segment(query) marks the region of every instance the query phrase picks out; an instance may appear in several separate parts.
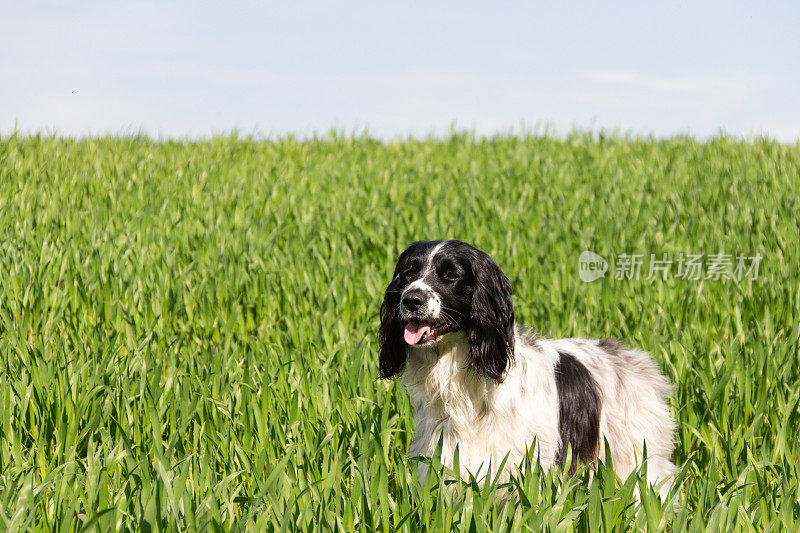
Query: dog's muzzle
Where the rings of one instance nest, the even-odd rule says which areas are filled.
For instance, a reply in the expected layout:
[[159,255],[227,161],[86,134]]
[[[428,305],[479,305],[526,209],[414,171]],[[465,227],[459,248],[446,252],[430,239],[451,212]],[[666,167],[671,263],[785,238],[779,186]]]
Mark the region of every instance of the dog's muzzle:
[[401,316],[406,322],[403,334],[405,342],[409,345],[419,345],[437,340],[442,335],[452,330],[452,325],[442,323],[440,319],[441,309],[441,300],[431,289],[412,286],[404,291],[401,297],[400,308]]

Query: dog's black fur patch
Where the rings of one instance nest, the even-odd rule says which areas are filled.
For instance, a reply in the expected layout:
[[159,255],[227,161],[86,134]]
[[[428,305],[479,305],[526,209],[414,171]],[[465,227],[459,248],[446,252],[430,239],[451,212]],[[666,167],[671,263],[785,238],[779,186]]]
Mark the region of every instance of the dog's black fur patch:
[[556,462],[564,468],[567,458],[567,449],[571,446],[573,459],[569,467],[569,474],[575,473],[578,463],[587,463],[596,459],[599,443],[599,428],[601,405],[596,383],[586,367],[569,353],[559,352],[559,360],[555,368],[555,378],[559,402],[559,429],[561,444],[556,455]]

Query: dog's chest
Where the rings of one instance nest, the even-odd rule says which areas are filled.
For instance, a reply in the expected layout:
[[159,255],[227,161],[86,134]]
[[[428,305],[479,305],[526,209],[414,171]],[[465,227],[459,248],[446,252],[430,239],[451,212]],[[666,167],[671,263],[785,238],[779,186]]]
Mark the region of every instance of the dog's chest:
[[457,412],[436,412],[432,409],[423,409],[416,418],[417,422],[414,439],[409,450],[409,456],[422,455],[428,457],[435,455],[437,446],[441,438],[441,461],[449,466],[457,448],[460,464],[468,471],[476,475],[485,473],[490,466],[495,472],[508,453],[508,466],[518,463],[523,457],[526,449],[533,443],[535,434],[523,425],[509,423],[501,417],[491,414],[478,414],[469,418],[461,416],[469,410],[461,410]]
[[494,384],[478,377],[460,364],[457,357],[439,357],[434,364],[409,366],[405,381],[414,402],[416,413],[415,435],[409,452],[410,456],[434,456],[440,437],[442,441],[441,461],[449,466],[457,446],[461,466],[473,474],[485,474],[490,465],[494,472],[508,454],[507,469],[521,461],[527,449],[536,444],[535,454],[539,454],[543,463],[551,462],[558,444],[557,421],[545,414],[554,412],[553,398],[548,397],[547,388],[534,382],[522,372],[510,372],[503,384]]

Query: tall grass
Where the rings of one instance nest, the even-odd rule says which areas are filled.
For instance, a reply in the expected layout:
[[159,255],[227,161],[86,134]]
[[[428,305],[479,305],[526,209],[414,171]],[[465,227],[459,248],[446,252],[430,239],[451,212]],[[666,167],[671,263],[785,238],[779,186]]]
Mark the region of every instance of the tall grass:
[[[155,141],[140,137],[68,140],[42,136],[0,138],[0,520],[6,529],[356,530],[539,531],[705,530],[797,530],[800,519],[799,403],[800,231],[800,147],[759,140],[677,138],[661,141],[575,134],[562,139],[538,136],[479,139],[459,134],[443,140],[382,142],[334,135],[323,139],[259,141],[228,136],[201,142]],[[398,383],[377,381],[376,338],[379,302],[399,252],[412,240],[443,237],[464,239],[490,252],[512,280],[518,319],[547,336],[611,336],[650,351],[676,386],[672,407],[680,426],[674,459],[682,471],[671,501],[662,502],[634,476],[621,481],[604,465],[591,484],[586,470],[570,479],[539,469],[533,456],[520,468],[512,489],[474,480],[453,485],[436,461],[423,488],[415,480],[416,464],[405,455],[413,433],[412,408]],[[623,253],[760,253],[764,257],[757,280],[616,280],[612,275],[588,285],[578,278],[577,257],[586,248],[608,257]]]

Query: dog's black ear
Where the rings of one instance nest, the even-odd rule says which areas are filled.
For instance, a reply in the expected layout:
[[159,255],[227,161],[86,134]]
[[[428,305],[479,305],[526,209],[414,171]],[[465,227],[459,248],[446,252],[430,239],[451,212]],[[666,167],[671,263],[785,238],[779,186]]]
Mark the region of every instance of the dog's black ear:
[[513,358],[514,348],[514,313],[511,299],[512,289],[507,278],[490,256],[475,248],[475,257],[472,263],[475,286],[472,298],[468,335],[471,353],[471,365],[477,371],[499,383],[504,379],[504,374]]
[[380,347],[379,364],[380,377],[385,379],[393,377],[402,371],[406,362],[406,347],[402,335],[403,328],[399,312],[400,292],[400,280],[396,271],[394,277],[387,287],[380,312],[381,320],[379,334]]

